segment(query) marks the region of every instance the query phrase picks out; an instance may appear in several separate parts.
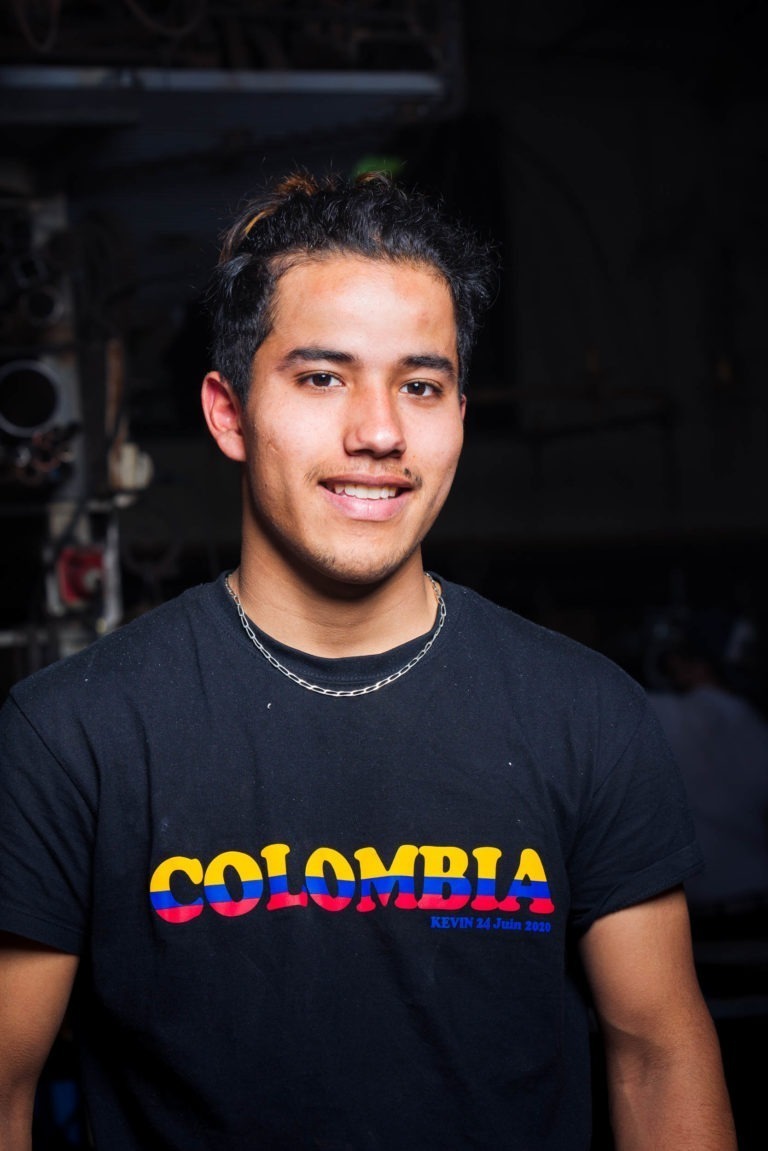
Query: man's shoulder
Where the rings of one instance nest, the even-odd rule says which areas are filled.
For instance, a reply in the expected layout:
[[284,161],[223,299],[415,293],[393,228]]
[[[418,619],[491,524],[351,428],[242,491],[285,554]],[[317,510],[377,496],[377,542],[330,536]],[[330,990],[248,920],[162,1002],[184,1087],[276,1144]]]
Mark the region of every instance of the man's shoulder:
[[138,615],[74,653],[58,659],[16,683],[9,694],[21,705],[41,697],[51,698],[52,693],[64,693],[89,685],[95,689],[101,684],[106,690],[113,678],[140,677],[153,666],[160,668],[164,663],[171,671],[168,661],[189,646],[191,636],[205,630],[203,622],[209,614],[215,598],[215,583],[206,583],[188,589],[168,600]]
[[459,637],[462,648],[487,664],[492,664],[498,676],[519,684],[522,692],[548,699],[607,698],[629,702],[634,699],[636,707],[645,707],[645,689],[623,668],[606,654],[576,639],[530,619],[509,608],[498,604],[470,588],[447,584],[446,597],[450,608],[452,601],[459,623]]
[[484,639],[489,635],[497,636],[497,646],[504,648],[513,643],[516,650],[523,650],[527,655],[535,654],[544,659],[564,660],[570,663],[614,670],[621,676],[627,676],[608,656],[574,638],[520,614],[515,609],[501,605],[469,587],[447,583],[448,593],[460,610],[464,629],[469,632],[480,633]]

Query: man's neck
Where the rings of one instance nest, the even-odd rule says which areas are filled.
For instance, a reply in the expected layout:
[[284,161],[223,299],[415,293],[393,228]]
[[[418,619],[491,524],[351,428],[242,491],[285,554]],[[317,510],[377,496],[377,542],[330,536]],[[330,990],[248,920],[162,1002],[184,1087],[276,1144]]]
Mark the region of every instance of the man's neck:
[[246,614],[262,631],[286,645],[313,655],[335,658],[374,654],[389,650],[428,632],[436,622],[436,592],[424,572],[419,555],[385,580],[371,585],[347,584],[307,580],[296,572],[284,573],[279,577],[263,570],[257,560],[242,557],[240,566],[229,578],[230,585],[238,596]]

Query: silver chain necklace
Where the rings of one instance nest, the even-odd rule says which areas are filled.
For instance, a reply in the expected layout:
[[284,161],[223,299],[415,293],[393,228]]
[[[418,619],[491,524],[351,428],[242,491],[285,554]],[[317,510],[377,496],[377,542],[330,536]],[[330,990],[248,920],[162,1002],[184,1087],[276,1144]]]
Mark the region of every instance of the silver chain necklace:
[[282,664],[261,642],[256,635],[244,611],[238,596],[230,584],[228,574],[225,578],[225,586],[236,607],[242,625],[246,633],[258,650],[273,667],[293,682],[309,691],[326,696],[337,698],[343,698],[363,696],[375,692],[402,677],[421,661],[430,649],[440,633],[445,622],[447,612],[444,600],[438,585],[430,573],[426,573],[434,590],[438,607],[438,620],[437,625],[424,647],[411,659],[394,673],[372,684],[359,688],[344,690],[337,690],[320,686],[304,679]]

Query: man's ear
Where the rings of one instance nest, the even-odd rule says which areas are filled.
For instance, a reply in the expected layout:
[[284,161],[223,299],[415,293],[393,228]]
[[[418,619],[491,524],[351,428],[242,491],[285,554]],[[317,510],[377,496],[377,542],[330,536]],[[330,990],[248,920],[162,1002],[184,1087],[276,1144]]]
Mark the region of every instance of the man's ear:
[[245,458],[245,446],[242,422],[242,409],[241,404],[228,381],[224,379],[218,371],[210,371],[204,378],[201,389],[201,398],[204,416],[210,433],[224,455],[237,462],[243,462]]

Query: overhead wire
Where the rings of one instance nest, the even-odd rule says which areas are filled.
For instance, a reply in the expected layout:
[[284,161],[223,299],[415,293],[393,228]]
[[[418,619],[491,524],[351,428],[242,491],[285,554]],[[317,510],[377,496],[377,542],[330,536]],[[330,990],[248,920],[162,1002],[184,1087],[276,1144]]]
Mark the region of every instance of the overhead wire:
[[160,36],[176,39],[180,39],[192,33],[199,27],[207,12],[208,0],[198,0],[188,20],[181,25],[171,26],[164,24],[148,14],[139,0],[122,0],[131,13],[147,30]]
[[35,36],[30,17],[33,4],[28,0],[13,0],[14,12],[21,32],[29,47],[38,52],[45,54],[53,50],[58,36],[59,22],[62,0],[46,0],[49,11],[49,23],[44,37],[41,41]]

